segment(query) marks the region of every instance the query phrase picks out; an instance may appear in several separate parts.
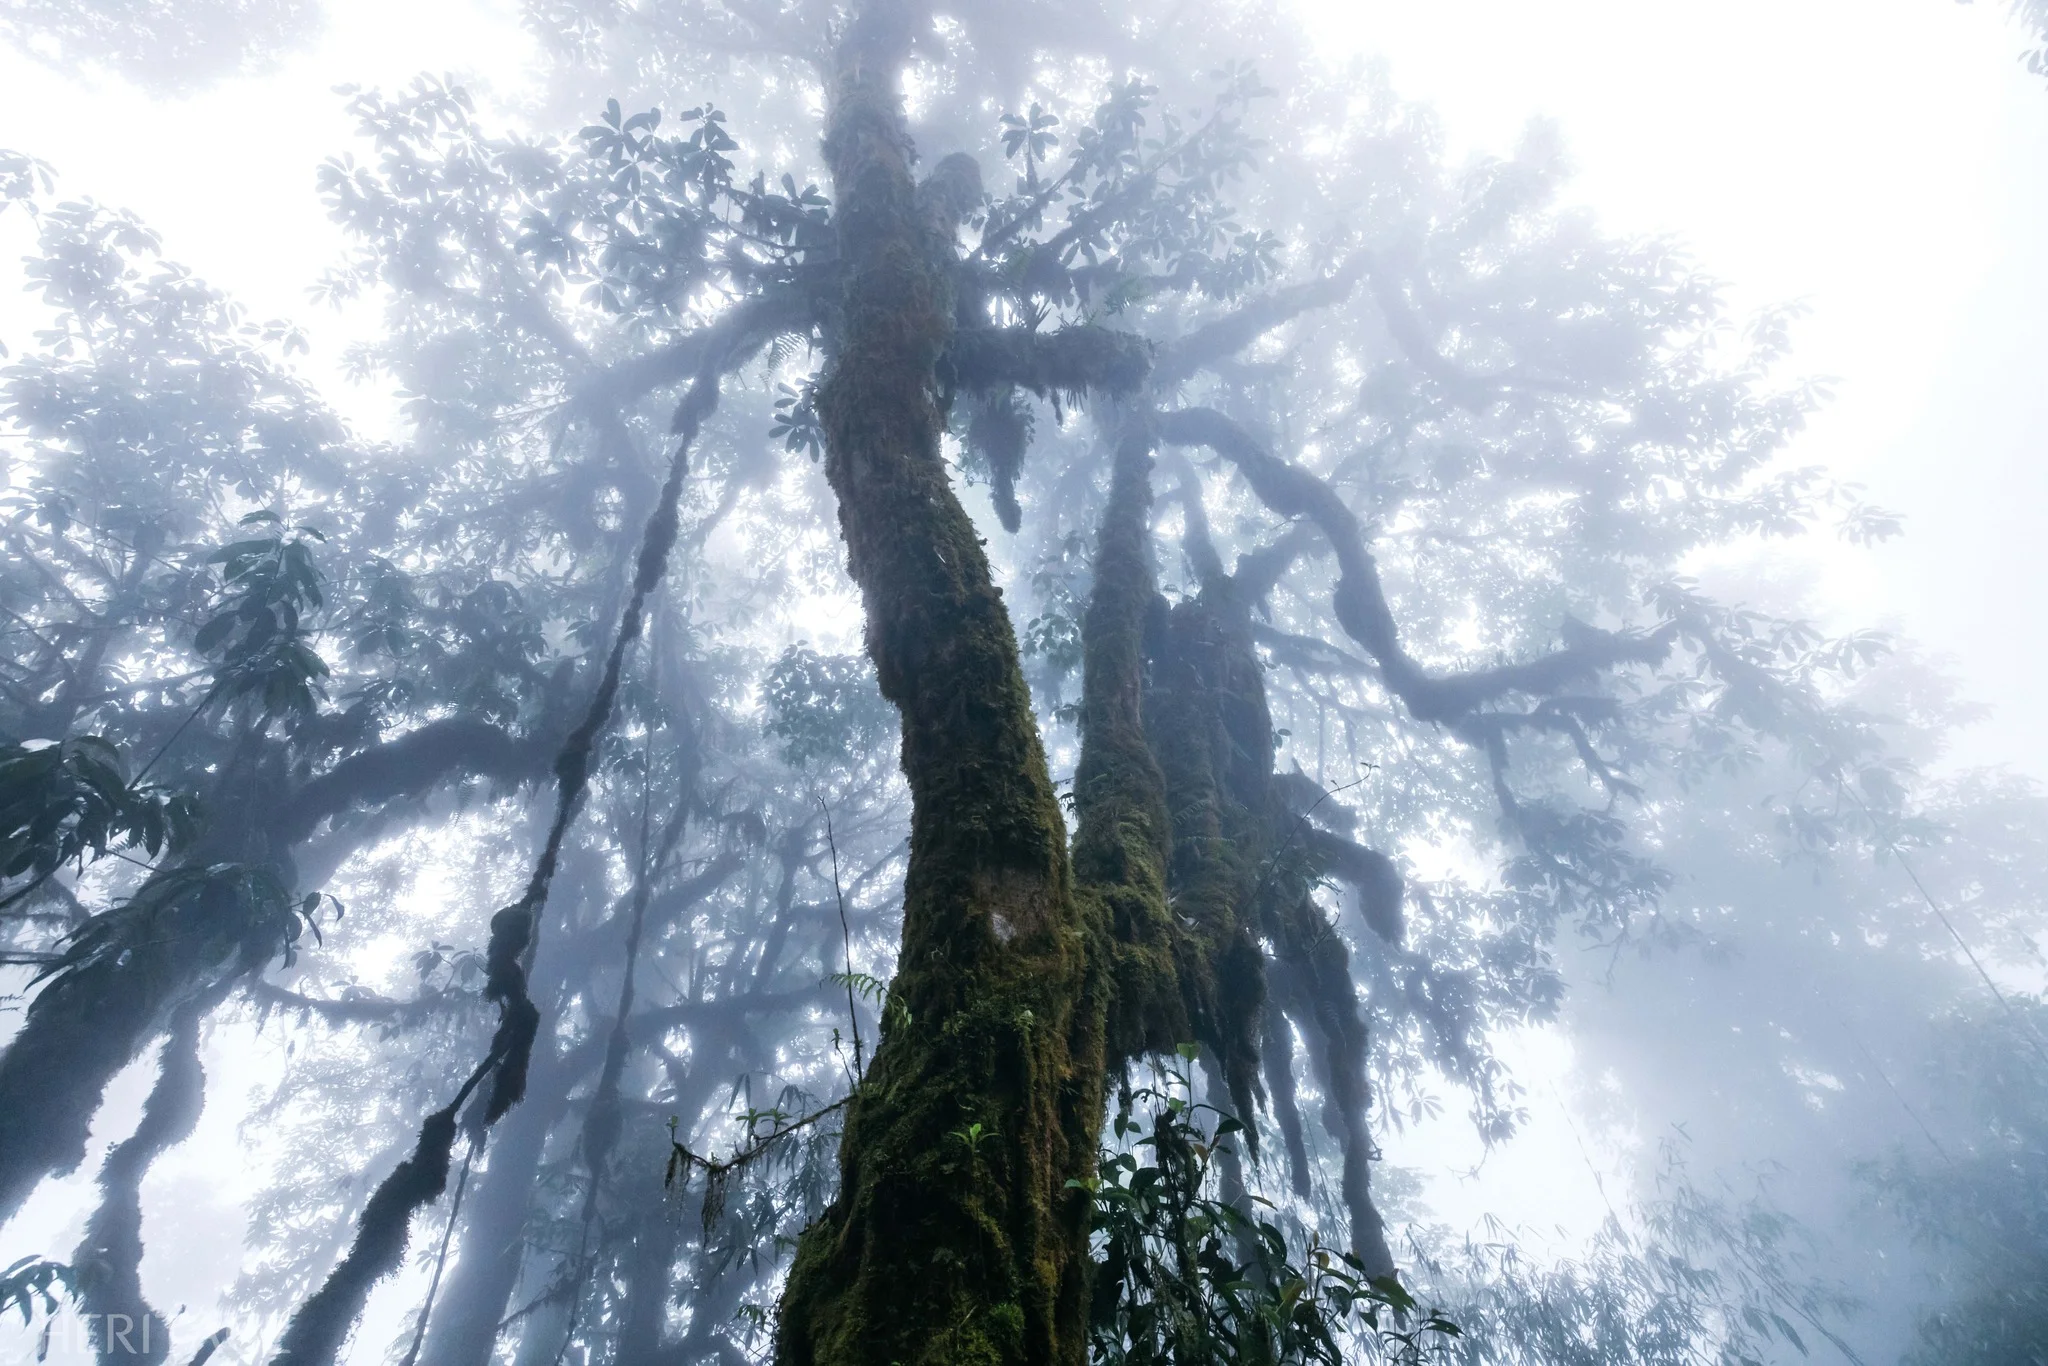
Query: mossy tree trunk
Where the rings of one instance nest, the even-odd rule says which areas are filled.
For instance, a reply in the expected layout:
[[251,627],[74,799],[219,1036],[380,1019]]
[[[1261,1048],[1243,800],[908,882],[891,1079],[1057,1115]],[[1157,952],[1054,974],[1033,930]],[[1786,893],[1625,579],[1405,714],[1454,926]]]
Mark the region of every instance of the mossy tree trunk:
[[[1274,742],[1250,617],[1264,574],[1225,575],[1201,532],[1204,592],[1169,612],[1157,589],[1150,530],[1156,416],[1142,401],[1115,411],[1113,465],[1083,632],[1085,661],[1072,868],[1009,618],[974,527],[951,488],[941,450],[950,399],[941,375],[981,389],[1018,367],[967,364],[987,329],[956,298],[958,222],[981,196],[973,161],[950,156],[919,186],[897,86],[924,9],[908,0],[871,0],[848,27],[828,82],[826,154],[833,176],[842,291],[827,316],[833,358],[817,395],[831,481],[881,689],[903,716],[902,764],[914,798],[902,949],[874,1065],[851,1099],[842,1140],[840,1197],[800,1244],[783,1301],[776,1355],[783,1366],[917,1366],[921,1363],[1078,1363],[1086,1358],[1087,1194],[1068,1183],[1093,1174],[1109,1066],[1195,1039],[1217,1063],[1241,1119],[1253,1123],[1263,1053],[1285,1068],[1292,1056],[1266,1042],[1285,1020],[1267,1018],[1263,933],[1287,961],[1279,1009],[1319,1024],[1310,1041],[1347,1135],[1346,1187],[1369,1270],[1392,1270],[1365,1189],[1363,1029],[1342,948],[1311,896],[1323,859],[1273,778]],[[1032,355],[1073,334],[1108,358],[1056,386],[1133,395],[1146,363],[1136,339],[1088,328],[1010,339]],[[1270,555],[1284,568],[1302,538],[1294,536]]]
[[879,1050],[846,1115],[839,1199],[801,1241],[782,1306],[777,1355],[786,1366],[1080,1362],[1085,1352],[1086,1195],[1066,1184],[1093,1171],[1102,1105],[1102,1003],[1092,942],[1100,930],[1070,881],[1066,842],[1009,619],[973,524],[951,489],[940,447],[945,424],[936,365],[953,331],[957,200],[917,189],[897,85],[920,13],[914,4],[876,0],[860,10],[838,50],[828,92],[827,138],[844,283],[830,369],[816,398],[852,576],[863,593],[869,647],[883,692],[902,712],[902,764],[914,800],[902,948]]
[[1112,952],[1108,1047],[1116,1060],[1172,1050],[1192,1036],[1183,985],[1190,948],[1167,901],[1167,866],[1172,845],[1166,781],[1145,730],[1146,638],[1156,635],[1165,618],[1165,601],[1158,592],[1150,529],[1152,436],[1142,411],[1129,411],[1117,429],[1110,488],[1098,538],[1091,594],[1083,622],[1082,752],[1074,783],[1078,827],[1073,844],[1077,882],[1101,906]]

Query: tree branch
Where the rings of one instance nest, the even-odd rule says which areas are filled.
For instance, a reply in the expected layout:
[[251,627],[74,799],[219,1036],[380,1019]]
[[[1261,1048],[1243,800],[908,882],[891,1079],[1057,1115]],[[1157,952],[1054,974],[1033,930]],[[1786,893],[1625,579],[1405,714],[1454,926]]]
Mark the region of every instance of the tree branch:
[[1486,410],[1506,388],[1515,386],[1556,388],[1560,386],[1539,383],[1519,366],[1510,366],[1492,374],[1478,375],[1467,372],[1442,355],[1394,276],[1368,253],[1361,257],[1371,290],[1389,333],[1413,366],[1441,387],[1454,404],[1476,413]]
[[1562,629],[1566,647],[1526,662],[1452,675],[1431,675],[1404,650],[1378,572],[1355,514],[1326,481],[1275,456],[1239,424],[1214,409],[1192,408],[1160,414],[1160,438],[1174,444],[1206,446],[1234,463],[1266,507],[1284,517],[1307,517],[1330,543],[1341,568],[1332,601],[1338,621],[1377,663],[1384,684],[1419,721],[1454,722],[1484,704],[1514,692],[1541,696],[1621,663],[1655,663],[1665,657],[1676,631],[1670,625],[1648,635],[1608,632],[1567,618]]
[[1153,369],[1154,386],[1165,389],[1192,377],[1196,372],[1237,354],[1266,333],[1307,312],[1339,304],[1349,297],[1371,260],[1367,253],[1357,253],[1328,276],[1279,289],[1160,347]]
[[[680,383],[698,374],[713,346],[723,346],[734,331],[734,319],[724,315],[719,320],[657,348],[594,369],[572,385],[564,416],[584,416],[609,408],[622,408],[657,390]],[[808,325],[815,319],[811,302],[800,290],[793,288],[774,289],[737,306],[755,314],[740,330],[757,333],[765,329],[785,331]]]
[[471,993],[438,990],[425,992],[411,1000],[396,1000],[370,994],[336,999],[310,996],[254,978],[244,984],[245,995],[262,1009],[280,1009],[315,1015],[333,1024],[370,1024],[402,1029],[419,1025],[441,1013],[479,1004],[481,998]]
[[1075,324],[1042,334],[1019,328],[965,328],[954,334],[941,374],[949,363],[955,382],[966,389],[988,389],[1014,384],[1042,397],[1050,394],[1077,395],[1092,391],[1117,395],[1129,394],[1144,382],[1152,361],[1152,343],[1135,334],[1088,324]]
[[279,836],[290,845],[309,838],[322,819],[340,815],[356,805],[375,805],[403,797],[415,797],[452,776],[493,778],[510,783],[542,775],[552,747],[470,718],[453,717],[432,723],[349,757],[297,789],[279,818]]

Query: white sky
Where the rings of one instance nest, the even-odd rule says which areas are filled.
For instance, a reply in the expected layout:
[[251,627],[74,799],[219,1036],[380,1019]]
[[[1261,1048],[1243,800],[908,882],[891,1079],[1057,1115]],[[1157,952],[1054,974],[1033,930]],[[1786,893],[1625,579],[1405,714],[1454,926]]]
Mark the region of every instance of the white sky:
[[[1381,52],[1401,93],[1436,105],[1458,150],[1509,149],[1530,115],[1554,118],[1580,173],[1573,194],[1618,231],[1676,233],[1729,288],[1736,310],[1804,298],[1813,314],[1797,331],[1796,368],[1837,378],[1836,394],[1796,453],[1867,485],[1872,499],[1907,514],[1908,537],[1873,554],[1820,553],[1788,561],[1836,625],[1889,622],[1952,657],[1969,693],[1998,711],[1967,743],[1963,757],[2048,775],[2048,726],[2034,710],[2040,587],[2048,578],[2048,382],[2048,81],[2024,72],[2001,3],[1901,0],[1293,0],[1335,51]],[[167,253],[240,297],[257,317],[294,316],[312,330],[315,369],[330,373],[342,345],[375,320],[316,311],[303,289],[340,249],[312,191],[317,160],[352,144],[333,84],[399,84],[420,70],[517,73],[531,50],[508,5],[488,0],[357,0],[333,5],[326,40],[273,75],[163,105],[114,84],[90,90],[0,51],[0,142],[55,163],[66,193],[133,207],[164,234]],[[1489,1162],[1485,1193],[1448,1176],[1478,1154],[1445,1152],[1431,1195],[1455,1224],[1518,1189],[1526,1223],[1586,1225],[1600,1210],[1593,1186],[1560,1178],[1581,1164],[1543,1076],[1530,1075],[1531,1137]],[[1567,1071],[1568,1051],[1556,1039],[1528,1041],[1532,1074]],[[19,308],[0,298],[0,339],[19,347]],[[377,412],[375,398],[338,396],[349,411]],[[71,1245],[75,1227],[44,1244],[53,1253]]]

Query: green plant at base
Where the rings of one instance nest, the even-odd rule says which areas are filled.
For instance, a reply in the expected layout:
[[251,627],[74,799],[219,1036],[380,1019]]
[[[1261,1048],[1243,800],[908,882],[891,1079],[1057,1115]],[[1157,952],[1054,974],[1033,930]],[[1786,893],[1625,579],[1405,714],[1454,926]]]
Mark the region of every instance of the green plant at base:
[[[1398,1363],[1438,1361],[1461,1330],[1434,1310],[1424,1311],[1395,1277],[1368,1278],[1356,1258],[1310,1239],[1298,1258],[1278,1224],[1251,1212],[1257,1196],[1238,1204],[1218,1197],[1213,1165],[1244,1126],[1218,1109],[1190,1101],[1187,1078],[1169,1069],[1158,1086],[1126,1091],[1110,1127],[1122,1150],[1105,1153],[1092,1188],[1095,1273],[1090,1321],[1090,1359],[1101,1366],[1337,1366],[1360,1358]],[[1150,1129],[1132,1113],[1138,1102],[1151,1108]]]

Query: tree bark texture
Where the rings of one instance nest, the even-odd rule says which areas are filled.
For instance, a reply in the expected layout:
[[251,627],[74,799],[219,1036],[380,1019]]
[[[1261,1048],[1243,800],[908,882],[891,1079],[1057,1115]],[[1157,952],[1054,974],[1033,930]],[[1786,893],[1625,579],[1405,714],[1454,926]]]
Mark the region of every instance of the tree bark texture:
[[1095,977],[1097,925],[1072,890],[1064,831],[1019,661],[1014,631],[972,522],[952,491],[940,448],[945,422],[935,367],[952,333],[957,203],[943,179],[920,195],[897,87],[919,10],[883,0],[859,12],[837,52],[828,95],[826,153],[833,177],[843,284],[831,369],[816,398],[852,576],[864,595],[868,644],[883,692],[902,712],[902,765],[914,799],[902,949],[877,1058],[847,1112],[838,1200],[801,1241],[783,1303],[777,1352],[785,1366],[992,1366],[996,1363],[1079,1363],[1085,1354],[1086,1193],[1066,1185],[1093,1172],[1102,1105],[1102,987]]

